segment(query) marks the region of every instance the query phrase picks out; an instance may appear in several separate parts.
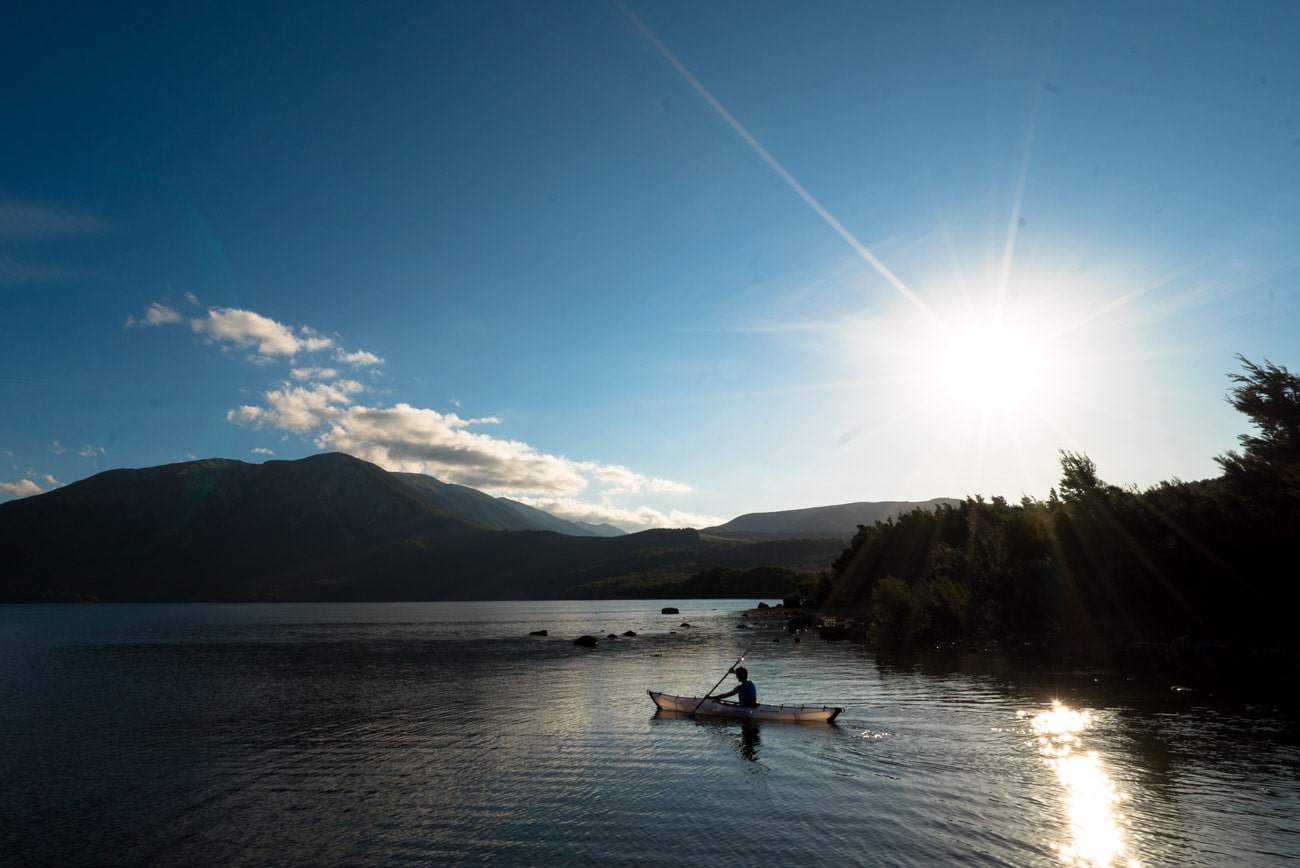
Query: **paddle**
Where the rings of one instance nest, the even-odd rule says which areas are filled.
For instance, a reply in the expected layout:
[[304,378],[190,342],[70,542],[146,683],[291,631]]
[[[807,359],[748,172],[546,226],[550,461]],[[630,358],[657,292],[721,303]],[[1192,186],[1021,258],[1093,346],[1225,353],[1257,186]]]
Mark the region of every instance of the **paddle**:
[[751,644],[724,674],[696,705],[692,712],[696,711],[711,695],[728,675],[732,673],[736,667],[742,662],[755,645]]

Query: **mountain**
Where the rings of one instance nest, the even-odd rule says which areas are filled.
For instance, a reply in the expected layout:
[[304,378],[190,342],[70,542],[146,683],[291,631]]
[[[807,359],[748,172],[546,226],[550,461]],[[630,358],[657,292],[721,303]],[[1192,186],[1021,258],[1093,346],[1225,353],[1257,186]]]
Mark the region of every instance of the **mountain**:
[[595,525],[564,520],[543,511],[506,498],[494,497],[476,489],[444,482],[423,474],[397,472],[392,475],[418,492],[434,503],[459,516],[495,530],[547,530],[574,536],[619,536],[626,532],[607,524]]
[[581,535],[606,537],[623,535],[628,532],[607,523],[593,524],[586,522],[572,522],[573,525],[585,532]]
[[[601,595],[633,595],[677,587],[702,570],[717,566],[739,570],[768,565],[804,572],[824,569],[843,547],[837,540],[738,542],[703,538],[694,530],[654,530],[608,537],[577,536],[546,530],[494,530],[486,502],[494,498],[447,490],[441,503],[407,479],[341,453],[327,453],[295,461],[271,461],[258,465],[217,458],[144,469],[108,471],[45,494],[0,504],[0,601],[95,598],[113,601],[554,599]],[[449,506],[468,503],[483,508],[468,515]]]
[[270,461],[258,466],[235,460],[211,459],[137,470],[112,470],[36,497],[0,504],[0,544],[9,577],[6,596],[21,596],[36,589],[95,587],[94,595],[114,599],[240,599],[303,582],[336,581],[367,569],[408,563],[420,552],[488,531],[427,500],[376,466],[335,452],[293,461]]
[[934,509],[941,504],[960,505],[960,499],[938,498],[922,502],[861,502],[829,506],[742,515],[722,525],[704,529],[701,533],[707,536],[732,540],[760,540],[816,538],[852,539],[859,525],[869,526],[877,522],[896,517],[917,508]]

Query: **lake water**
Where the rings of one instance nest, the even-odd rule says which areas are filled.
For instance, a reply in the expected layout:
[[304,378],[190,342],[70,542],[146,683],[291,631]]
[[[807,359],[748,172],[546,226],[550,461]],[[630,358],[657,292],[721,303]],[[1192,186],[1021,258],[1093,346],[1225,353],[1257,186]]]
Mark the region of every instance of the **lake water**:
[[[1139,697],[1091,676],[1030,678],[978,660],[985,671],[959,673],[953,661],[903,667],[883,664],[863,647],[788,636],[778,616],[736,629],[748,601],[677,601],[681,615],[660,615],[661,601],[302,605],[0,606],[0,864],[285,865],[308,864],[637,864],[746,859],[781,865],[1275,865],[1300,859],[1300,754],[1293,722],[1268,707],[1218,708],[1187,693]],[[739,723],[657,715],[646,689],[702,696],[751,642],[747,664],[762,701],[838,705],[846,709],[836,724]],[[603,637],[594,650],[571,644],[582,633]]]

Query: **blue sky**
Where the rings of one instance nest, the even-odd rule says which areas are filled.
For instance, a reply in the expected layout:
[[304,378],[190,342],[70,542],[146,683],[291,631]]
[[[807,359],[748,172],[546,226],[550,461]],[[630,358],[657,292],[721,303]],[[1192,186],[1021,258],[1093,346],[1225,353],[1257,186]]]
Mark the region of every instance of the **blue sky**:
[[1087,452],[1107,482],[1134,486],[1211,477],[1248,423],[1224,401],[1236,354],[1300,369],[1300,6],[1290,2],[1028,3],[505,2],[453,3],[11,3],[0,34],[0,384],[0,498],[26,497],[107,470],[219,456],[257,462],[335,450],[522,500],[566,517],[640,527],[714,524],[740,514],[857,501],[988,495],[1045,497],[1059,478],[1059,449]]

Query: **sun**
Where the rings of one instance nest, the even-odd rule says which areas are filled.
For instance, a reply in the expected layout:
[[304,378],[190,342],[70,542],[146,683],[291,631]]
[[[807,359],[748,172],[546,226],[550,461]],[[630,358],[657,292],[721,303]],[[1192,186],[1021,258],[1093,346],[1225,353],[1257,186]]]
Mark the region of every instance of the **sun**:
[[1044,400],[1049,377],[1050,360],[1043,332],[1026,321],[1007,315],[968,315],[939,328],[933,338],[933,366],[931,372],[937,393],[946,407],[1015,420],[1033,412]]

